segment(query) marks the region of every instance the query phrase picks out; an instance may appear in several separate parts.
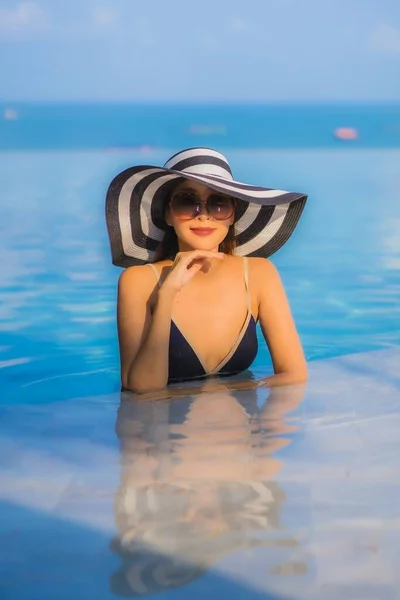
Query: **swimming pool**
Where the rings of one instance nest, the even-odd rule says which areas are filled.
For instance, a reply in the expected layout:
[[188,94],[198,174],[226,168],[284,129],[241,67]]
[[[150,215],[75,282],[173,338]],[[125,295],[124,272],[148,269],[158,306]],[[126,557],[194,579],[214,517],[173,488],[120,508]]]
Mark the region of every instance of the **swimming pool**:
[[[18,152],[1,154],[0,177],[2,182],[0,254],[1,408],[1,529],[4,551],[0,589],[4,599],[89,598],[106,599],[126,595],[193,598],[226,593],[246,598],[398,598],[400,581],[396,565],[400,525],[399,452],[400,276],[400,151],[395,149],[228,151],[229,159],[237,179],[309,193],[309,201],[298,228],[287,245],[272,259],[281,272],[310,366],[310,381],[306,390],[289,391],[267,403],[267,391],[214,398],[204,395],[179,402],[134,405],[120,401],[115,323],[115,292],[119,270],[111,265],[104,221],[104,191],[114,174],[133,163],[161,164],[175,149],[140,154],[133,152]],[[272,371],[263,343],[253,369],[257,377]]]

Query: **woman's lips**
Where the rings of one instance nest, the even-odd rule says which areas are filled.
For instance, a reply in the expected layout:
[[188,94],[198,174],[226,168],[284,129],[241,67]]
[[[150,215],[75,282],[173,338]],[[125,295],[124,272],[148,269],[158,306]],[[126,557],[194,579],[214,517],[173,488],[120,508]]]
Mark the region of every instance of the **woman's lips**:
[[213,228],[192,228],[191,231],[197,235],[204,236],[206,236],[212,234],[214,230]]

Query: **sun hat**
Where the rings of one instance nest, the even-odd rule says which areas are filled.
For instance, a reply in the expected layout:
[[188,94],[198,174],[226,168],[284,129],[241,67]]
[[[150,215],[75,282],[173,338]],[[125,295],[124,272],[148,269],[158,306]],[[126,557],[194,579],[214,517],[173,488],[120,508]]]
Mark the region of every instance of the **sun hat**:
[[197,147],[180,151],[169,159],[163,167],[143,165],[128,168],[117,175],[109,186],[106,197],[106,221],[113,264],[122,267],[150,263],[156,261],[156,251],[165,234],[167,227],[163,212],[164,200],[179,180],[185,179],[199,182],[218,192],[236,198],[235,226],[236,255],[267,258],[277,251],[289,239],[299,220],[307,199],[305,194],[250,185],[234,180],[228,160],[219,152],[209,148]]

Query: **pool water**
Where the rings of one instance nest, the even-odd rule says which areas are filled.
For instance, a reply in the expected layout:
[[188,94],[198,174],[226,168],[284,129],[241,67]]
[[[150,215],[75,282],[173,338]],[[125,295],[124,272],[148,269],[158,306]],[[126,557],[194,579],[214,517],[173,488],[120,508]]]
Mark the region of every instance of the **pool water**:
[[[182,598],[229,594],[239,598],[352,598],[360,600],[399,598],[400,453],[400,275],[400,151],[395,149],[229,151],[228,156],[237,179],[310,194],[307,206],[292,238],[273,259],[281,274],[309,363],[310,379],[307,386],[268,391],[204,394],[171,402],[136,402],[119,394],[119,370],[115,318],[116,284],[120,270],[111,265],[104,219],[104,192],[115,173],[132,164],[161,164],[173,153],[173,149],[146,152],[18,152],[1,154],[0,276],[0,470],[2,559],[0,573],[0,597],[9,600],[136,597]],[[272,373],[265,343],[260,336],[260,352],[252,368],[256,377]]]

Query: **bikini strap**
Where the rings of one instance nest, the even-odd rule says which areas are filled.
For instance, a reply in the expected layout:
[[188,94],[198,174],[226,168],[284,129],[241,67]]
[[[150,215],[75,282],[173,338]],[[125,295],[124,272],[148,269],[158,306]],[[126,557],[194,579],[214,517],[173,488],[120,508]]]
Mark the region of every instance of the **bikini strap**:
[[148,266],[151,267],[155,275],[157,283],[157,285],[160,289],[161,285],[160,278],[161,274],[159,273],[157,269],[152,263],[148,263]]
[[251,310],[251,299],[249,287],[249,274],[248,263],[248,259],[247,257],[243,257],[244,278],[246,291],[246,298],[247,306],[249,313]]

